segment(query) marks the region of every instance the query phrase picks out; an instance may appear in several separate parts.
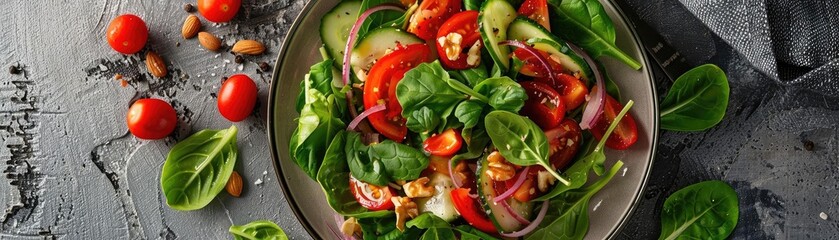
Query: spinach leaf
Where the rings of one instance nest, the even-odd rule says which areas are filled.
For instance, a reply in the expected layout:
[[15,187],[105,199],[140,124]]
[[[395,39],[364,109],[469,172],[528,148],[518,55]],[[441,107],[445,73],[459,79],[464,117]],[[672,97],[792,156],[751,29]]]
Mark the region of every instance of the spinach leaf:
[[[384,26],[388,26],[391,24],[385,24],[392,21],[396,21],[402,17],[403,13],[396,11],[380,11],[372,14],[367,18],[359,29],[356,39],[362,39],[370,31],[379,27]],[[401,2],[398,0],[363,0],[359,11],[358,16],[359,16],[365,11],[375,6],[386,4],[392,4],[401,5]]]
[[393,211],[369,211],[358,203],[352,194],[349,184],[350,173],[344,150],[347,135],[345,131],[341,131],[335,137],[327,150],[322,164],[317,175],[317,180],[320,184],[324,192],[327,201],[331,208],[340,214],[344,216],[360,218],[377,217],[381,217],[393,214]]
[[254,221],[245,225],[241,226],[234,225],[229,228],[229,232],[233,235],[235,240],[288,240],[287,236],[281,228],[276,224],[267,220],[257,220],[259,221]]
[[422,230],[415,228],[409,228],[402,232],[396,228],[396,221],[394,215],[381,218],[373,218],[359,219],[358,221],[362,227],[363,239],[368,240],[376,239],[379,240],[403,240],[401,239],[410,240],[419,239],[422,233]]
[[415,148],[388,140],[368,146],[363,144],[358,133],[352,132],[347,132],[347,141],[344,149],[349,167],[350,171],[355,178],[368,183],[380,186],[385,186],[392,180],[412,180],[418,178],[420,174],[429,164],[429,160],[427,156]]
[[660,115],[661,128],[669,130],[682,131],[698,131],[705,130],[714,126],[720,122],[724,116],[728,105],[729,95],[729,84],[725,74],[718,66],[711,64],[706,64],[695,68],[685,73],[676,80],[661,104],[662,111]]
[[406,222],[406,228],[410,228],[415,227],[420,229],[441,228],[449,228],[450,224],[446,221],[430,212],[426,212],[417,216],[417,217]]
[[450,76],[454,77],[470,86],[475,86],[482,81],[489,77],[484,62],[480,62],[477,67],[461,70],[448,71]]
[[[396,89],[397,99],[402,107],[402,115],[409,121],[421,122],[417,119],[414,119],[414,112],[419,110],[425,107],[433,112],[435,116],[439,118],[443,126],[459,102],[466,99],[468,96],[456,90],[446,83],[449,79],[448,73],[442,67],[438,61],[430,63],[423,63],[405,73],[404,78],[398,82]],[[414,131],[422,133],[426,131]],[[423,129],[427,131],[432,129]]]
[[336,76],[340,76],[340,73],[332,67],[334,60],[328,59],[312,65],[309,72],[300,84],[300,90],[296,102],[295,110],[300,113],[305,103],[305,99],[307,91],[306,88],[306,83],[310,84],[310,89],[315,89],[325,96],[333,93],[332,86],[333,80]]
[[662,229],[660,239],[726,239],[734,229],[738,220],[739,214],[738,195],[727,183],[720,181],[705,181],[684,188],[674,193],[666,199],[661,213]]
[[426,106],[424,106],[418,110],[411,113],[411,117],[407,119],[406,125],[408,129],[414,132],[421,133],[429,132],[433,130],[440,124],[441,120],[439,116],[429,108]]
[[330,95],[326,97],[317,90],[307,86],[306,103],[301,112],[298,122],[298,126],[295,130],[289,142],[289,148],[292,153],[292,158],[298,166],[314,180],[325,152],[335,134],[345,128],[345,125],[340,118],[340,114],[336,107],[334,95]]
[[553,32],[581,47],[594,57],[598,57],[604,55],[610,56],[622,62],[633,69],[640,69],[641,65],[634,59],[618,48],[615,44],[615,31],[613,23],[598,0],[548,0],[549,4],[552,6],[554,14],[550,17],[551,25],[555,27],[560,27],[563,29],[554,29]]
[[571,184],[558,174],[550,164],[549,159],[549,149],[547,139],[544,133],[534,122],[527,118],[511,112],[496,110],[488,114],[485,118],[485,124],[487,132],[494,145],[505,159],[510,162],[520,166],[541,165],[550,173],[565,185]]
[[469,225],[460,225],[455,227],[455,229],[459,231],[461,234],[461,240],[497,240],[498,238],[483,232],[474,228]]
[[470,99],[460,103],[455,110],[455,115],[458,119],[464,126],[464,128],[473,128],[478,124],[481,119],[481,114],[484,108],[484,104],[478,100]]
[[449,228],[441,228],[433,227],[428,229],[427,229],[423,235],[422,236],[421,240],[448,240],[455,239],[455,236],[453,231]]
[[166,199],[167,205],[176,210],[184,211],[201,209],[211,202],[219,192],[223,190],[233,170],[238,154],[236,141],[237,129],[235,125],[225,130],[203,130],[196,133],[176,144],[169,152],[163,166],[160,181],[162,192]]
[[611,96],[620,102],[621,100],[622,102],[622,97],[620,92],[620,88],[618,87],[614,81],[608,74],[605,70],[606,69],[604,65],[599,61],[596,61],[600,69],[605,71],[601,71],[604,78],[604,81],[606,92]]
[[468,10],[479,10],[481,6],[481,4],[485,1],[483,0],[464,0],[463,4],[465,9]]
[[386,186],[390,179],[386,172],[384,163],[370,154],[370,147],[363,144],[358,133],[352,132],[347,132],[347,140],[344,149],[349,168],[351,172],[352,176],[362,181],[379,186]]
[[505,110],[514,112],[518,112],[523,107],[524,103],[527,99],[527,95],[523,88],[516,82],[508,77],[493,77],[483,81],[474,87],[474,91],[483,95],[489,96],[488,104],[497,110]]
[[569,191],[550,201],[550,209],[541,224],[539,228],[526,237],[527,240],[544,239],[583,239],[589,228],[589,223],[588,208],[591,197],[603,188],[616,174],[623,166],[623,161],[617,161],[608,173],[596,182],[586,187]]

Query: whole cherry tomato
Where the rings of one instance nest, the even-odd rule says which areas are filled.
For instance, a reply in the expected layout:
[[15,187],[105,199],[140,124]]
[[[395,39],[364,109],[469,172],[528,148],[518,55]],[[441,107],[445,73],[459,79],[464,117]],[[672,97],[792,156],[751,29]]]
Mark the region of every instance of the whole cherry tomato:
[[256,85],[253,80],[246,75],[242,74],[238,74],[230,77],[223,83],[219,91],[217,104],[220,114],[232,122],[238,122],[247,118],[253,111],[257,98],[257,94],[258,90]]
[[237,13],[241,5],[241,0],[198,0],[198,9],[202,16],[204,16],[207,20],[218,23],[227,22],[233,19]]
[[106,37],[109,44],[115,51],[125,54],[133,54],[139,52],[144,46],[148,38],[148,29],[144,21],[138,16],[130,14],[125,14],[117,17],[112,20],[106,32]]
[[129,110],[126,118],[129,131],[138,138],[145,139],[160,139],[166,137],[174,130],[177,123],[177,115],[171,104],[159,99],[140,99],[133,103]]

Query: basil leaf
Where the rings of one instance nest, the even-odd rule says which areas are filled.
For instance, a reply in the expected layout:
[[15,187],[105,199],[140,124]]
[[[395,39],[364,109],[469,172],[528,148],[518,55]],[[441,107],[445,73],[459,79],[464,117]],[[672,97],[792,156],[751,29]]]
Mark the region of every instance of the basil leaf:
[[317,90],[309,88],[307,92],[306,102],[298,119],[298,126],[293,133],[289,143],[289,148],[292,153],[292,158],[298,166],[314,180],[326,150],[335,134],[345,128],[345,124],[341,121],[339,112],[336,107],[334,95],[330,95],[326,97]]
[[726,239],[734,229],[739,217],[738,195],[727,183],[720,181],[705,181],[684,188],[674,193],[666,199],[661,214],[662,225],[660,239]]
[[556,172],[549,162],[549,148],[547,139],[544,133],[534,122],[527,118],[511,112],[497,110],[488,114],[485,118],[485,126],[488,134],[494,145],[505,159],[511,163],[521,166],[540,165],[565,185],[570,184]]
[[676,80],[661,104],[661,128],[676,131],[701,131],[713,127],[721,121],[725,114],[728,104],[730,90],[726,75],[720,68],[712,64],[706,64],[695,68],[685,73]]
[[543,220],[539,228],[526,237],[527,240],[542,239],[583,239],[589,228],[589,223],[588,208],[591,197],[601,190],[616,174],[623,167],[623,162],[617,161],[610,171],[596,182],[586,187],[566,192],[556,198],[551,200],[548,213]]
[[455,239],[455,237],[454,233],[451,229],[447,228],[440,228],[432,227],[434,228],[429,228],[422,236],[421,240],[448,240]]
[[325,154],[323,162],[317,174],[317,181],[321,186],[330,207],[338,213],[344,216],[360,218],[377,217],[381,217],[393,214],[393,211],[370,211],[360,205],[351,192],[349,184],[350,173],[344,149],[344,145],[346,141],[346,131],[341,131],[335,136]]
[[484,104],[478,100],[470,99],[472,100],[467,100],[460,103],[455,110],[455,115],[458,119],[464,126],[464,128],[473,128],[478,124],[481,119],[481,114],[484,108]]
[[633,69],[640,69],[641,65],[634,59],[618,48],[615,44],[615,29],[613,23],[598,0],[548,0],[549,4],[552,6],[554,15],[550,16],[551,22],[551,26],[555,28],[553,32],[558,34],[563,38],[569,40],[585,50],[594,57],[606,55],[610,56],[622,62]]
[[347,132],[347,141],[344,149],[352,176],[364,182],[380,186],[385,186],[392,180],[412,180],[418,178],[420,174],[429,164],[429,159],[425,154],[415,148],[388,140],[384,140],[383,142],[367,146],[362,143],[359,134],[354,132]]
[[440,124],[441,120],[432,110],[425,106],[424,106],[418,110],[411,113],[411,117],[407,118],[406,124],[407,128],[414,132],[421,133],[428,132],[433,130]]
[[233,235],[235,240],[287,240],[289,239],[282,229],[279,226],[272,222],[267,220],[257,220],[259,221],[254,221],[245,225],[241,226],[234,225],[229,228],[229,232]]
[[426,212],[417,216],[417,217],[407,221],[405,226],[408,228],[413,228],[413,227],[421,229],[440,228],[447,228],[451,227],[448,222],[430,212]]
[[225,130],[203,130],[196,133],[176,144],[169,152],[163,166],[160,178],[161,188],[168,206],[176,210],[184,211],[201,209],[211,202],[219,192],[223,190],[233,170],[238,154],[236,141],[237,129],[235,125]]

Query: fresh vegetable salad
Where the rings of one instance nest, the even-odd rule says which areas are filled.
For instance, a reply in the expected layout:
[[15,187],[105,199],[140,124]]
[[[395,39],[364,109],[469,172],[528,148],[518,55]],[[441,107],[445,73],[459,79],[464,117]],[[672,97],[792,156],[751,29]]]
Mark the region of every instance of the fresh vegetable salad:
[[[588,230],[588,200],[607,184],[623,165],[621,161],[605,167],[604,147],[623,150],[633,145],[638,138],[635,120],[629,110],[633,103],[630,99],[621,99],[620,90],[604,70],[595,57],[608,56],[621,61],[629,68],[640,69],[640,64],[615,46],[615,28],[598,0],[532,0],[518,1],[496,0],[351,0],[340,2],[322,18],[320,29],[323,61],[313,65],[301,84],[296,106],[300,116],[289,147],[293,159],[302,170],[321,185],[329,204],[336,212],[335,235],[343,239],[485,239],[508,238],[543,239],[582,239]],[[590,172],[598,176],[589,181]]]

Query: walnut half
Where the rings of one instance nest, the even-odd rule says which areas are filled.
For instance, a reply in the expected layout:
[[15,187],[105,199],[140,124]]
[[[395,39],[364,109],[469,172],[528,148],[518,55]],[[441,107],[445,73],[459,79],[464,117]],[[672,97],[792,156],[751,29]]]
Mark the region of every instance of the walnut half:
[[431,197],[435,192],[434,186],[427,186],[430,180],[428,177],[423,177],[404,184],[403,187],[407,197],[413,198],[420,197]]
[[406,197],[400,197],[396,196],[389,199],[394,203],[395,207],[396,219],[396,227],[401,231],[405,231],[405,224],[408,219],[418,216],[418,209],[416,204],[410,198]]
[[492,151],[487,158],[488,161],[486,173],[490,178],[495,181],[505,181],[513,178],[516,173],[514,166],[507,162],[501,155],[498,151]]

